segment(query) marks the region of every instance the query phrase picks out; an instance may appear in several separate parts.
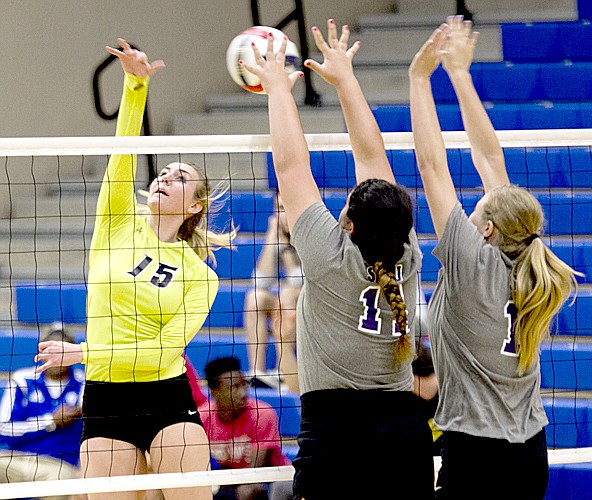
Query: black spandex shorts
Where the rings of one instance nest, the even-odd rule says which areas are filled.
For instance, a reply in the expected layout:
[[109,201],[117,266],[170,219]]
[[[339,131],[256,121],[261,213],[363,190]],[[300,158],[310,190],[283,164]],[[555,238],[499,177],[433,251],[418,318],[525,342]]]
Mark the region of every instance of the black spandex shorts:
[[436,499],[441,500],[467,500],[471,499],[490,500],[543,500],[547,489],[549,474],[546,438],[544,429],[524,443],[511,443],[506,440],[481,437],[458,432],[447,431],[443,433],[442,465],[438,478]]
[[313,391],[301,396],[302,406],[301,430],[298,439],[300,448],[294,463],[294,498],[310,500],[338,498],[342,500],[359,499],[434,500],[434,472],[432,452],[432,434],[422,410],[421,401],[412,392],[338,389]]
[[128,442],[144,452],[148,451],[153,440],[161,429],[177,423],[188,422],[202,425],[192,393],[187,374],[172,379],[150,382],[133,382],[115,383],[86,381],[83,402],[83,428],[81,441],[91,438],[100,437]]

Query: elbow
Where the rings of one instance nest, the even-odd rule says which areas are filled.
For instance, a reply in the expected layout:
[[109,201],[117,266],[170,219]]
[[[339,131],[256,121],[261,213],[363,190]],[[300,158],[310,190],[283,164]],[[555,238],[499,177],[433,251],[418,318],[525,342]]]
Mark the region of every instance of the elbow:
[[435,158],[418,154],[417,157],[417,166],[419,171],[421,175],[428,174],[438,171],[439,163]]

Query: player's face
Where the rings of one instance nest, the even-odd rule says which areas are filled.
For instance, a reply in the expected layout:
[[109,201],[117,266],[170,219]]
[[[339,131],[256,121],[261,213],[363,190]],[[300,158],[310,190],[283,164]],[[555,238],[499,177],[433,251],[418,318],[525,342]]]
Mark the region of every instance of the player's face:
[[218,409],[225,410],[231,410],[238,415],[246,408],[248,383],[240,371],[232,371],[222,374],[219,378],[220,386],[211,392],[215,398]]
[[149,189],[148,206],[152,213],[169,214],[182,214],[188,216],[198,213],[203,209],[202,205],[196,202],[195,198],[195,194],[198,184],[201,180],[197,171],[189,165],[182,163],[172,163],[162,169],[155,180],[151,184]]

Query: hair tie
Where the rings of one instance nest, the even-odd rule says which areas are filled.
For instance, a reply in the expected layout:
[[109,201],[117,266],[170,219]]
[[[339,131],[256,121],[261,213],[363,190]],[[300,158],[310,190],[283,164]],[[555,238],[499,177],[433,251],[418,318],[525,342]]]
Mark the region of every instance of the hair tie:
[[539,238],[540,238],[539,234],[534,233],[529,236],[524,240],[524,244],[527,246],[528,246],[535,240]]

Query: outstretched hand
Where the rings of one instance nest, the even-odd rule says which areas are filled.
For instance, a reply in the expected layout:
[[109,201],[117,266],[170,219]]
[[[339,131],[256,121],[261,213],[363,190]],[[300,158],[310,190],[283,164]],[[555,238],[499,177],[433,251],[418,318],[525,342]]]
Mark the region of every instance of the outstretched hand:
[[107,46],[106,49],[109,53],[117,57],[120,61],[122,67],[125,72],[132,74],[139,78],[143,78],[150,77],[165,67],[164,61],[160,60],[149,63],[147,56],[145,53],[132,48],[124,39],[119,38],[118,42],[122,50],[117,49]]
[[442,56],[442,48],[449,31],[448,24],[443,24],[435,30],[427,41],[422,46],[415,56],[409,68],[409,77],[430,77],[440,64]]
[[39,353],[35,357],[35,362],[43,362],[42,365],[36,368],[35,372],[40,373],[52,367],[67,366],[82,362],[83,358],[81,345],[60,341],[45,341],[38,344]]
[[322,64],[310,59],[305,60],[304,65],[314,71],[330,84],[336,86],[342,77],[353,74],[353,70],[352,61],[354,56],[358,51],[360,46],[360,42],[356,42],[348,50],[348,43],[350,33],[348,25],[343,25],[341,35],[338,39],[336,23],[331,18],[328,22],[328,44],[317,27],[312,28],[313,37],[317,47],[325,59]]
[[451,16],[446,20],[449,28],[442,53],[442,64],[445,70],[449,73],[456,71],[468,71],[473,59],[474,50],[478,39],[478,33],[472,31],[472,21],[463,21],[463,16]]
[[274,53],[273,47],[274,43],[273,33],[269,33],[267,39],[268,41],[265,59],[254,43],[252,44],[252,48],[255,58],[256,65],[252,66],[241,60],[238,63],[259,78],[264,90],[268,94],[277,88],[284,87],[291,91],[295,83],[304,74],[300,71],[296,71],[290,74],[285,71],[285,54],[288,40],[285,36],[278,52]]

